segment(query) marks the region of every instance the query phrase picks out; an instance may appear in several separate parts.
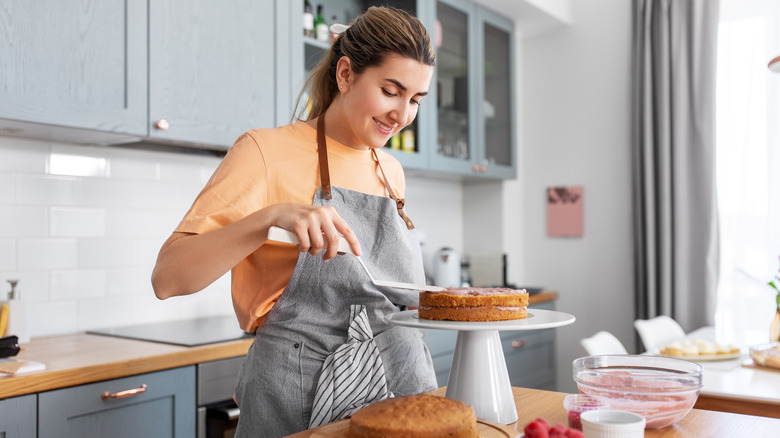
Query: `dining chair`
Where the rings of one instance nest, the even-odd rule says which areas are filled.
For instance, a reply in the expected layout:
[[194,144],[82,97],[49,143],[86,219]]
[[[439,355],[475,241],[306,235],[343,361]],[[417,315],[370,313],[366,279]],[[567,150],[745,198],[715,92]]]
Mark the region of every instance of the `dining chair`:
[[608,331],[600,331],[590,337],[584,338],[580,341],[580,345],[584,348],[588,355],[621,354],[629,354],[621,342],[621,341]]
[[665,315],[661,315],[656,317],[645,320],[634,320],[634,326],[638,333],[642,343],[646,351],[651,352],[671,342],[681,340],[686,336],[685,332],[679,324],[673,319]]

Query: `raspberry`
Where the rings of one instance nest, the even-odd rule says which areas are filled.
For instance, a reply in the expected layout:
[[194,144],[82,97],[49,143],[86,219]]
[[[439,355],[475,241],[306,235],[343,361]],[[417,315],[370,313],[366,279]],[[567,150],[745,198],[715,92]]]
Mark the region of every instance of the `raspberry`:
[[524,436],[527,438],[549,438],[548,430],[549,426],[547,422],[543,419],[540,418],[528,424],[524,429]]

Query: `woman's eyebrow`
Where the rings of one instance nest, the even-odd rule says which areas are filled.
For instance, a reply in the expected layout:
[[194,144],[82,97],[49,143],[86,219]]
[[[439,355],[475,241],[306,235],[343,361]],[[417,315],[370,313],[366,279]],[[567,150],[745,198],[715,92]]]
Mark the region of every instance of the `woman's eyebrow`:
[[[397,79],[386,78],[385,80],[390,82],[394,84],[403,91],[407,91],[407,87],[403,85],[400,81],[396,80]],[[429,93],[426,90],[425,92],[420,92],[414,94],[416,95],[425,96]]]

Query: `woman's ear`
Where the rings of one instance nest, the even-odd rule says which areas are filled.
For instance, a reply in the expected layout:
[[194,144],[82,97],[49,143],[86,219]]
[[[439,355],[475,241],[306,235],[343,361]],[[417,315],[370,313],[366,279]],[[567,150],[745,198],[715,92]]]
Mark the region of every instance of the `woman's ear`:
[[354,78],[354,74],[352,70],[351,61],[348,57],[343,56],[337,61],[336,72],[336,79],[339,91],[343,93],[348,91],[351,83]]

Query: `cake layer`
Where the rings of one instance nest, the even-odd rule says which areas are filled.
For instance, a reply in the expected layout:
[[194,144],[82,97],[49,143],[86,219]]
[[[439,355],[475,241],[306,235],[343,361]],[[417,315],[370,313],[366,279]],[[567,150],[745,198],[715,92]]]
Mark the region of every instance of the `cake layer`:
[[419,437],[432,438],[444,437],[461,438],[478,438],[476,418],[472,407],[465,403],[456,400],[443,397],[421,394],[388,399],[370,404],[358,411],[351,417],[350,422],[348,437],[356,438],[403,437],[415,438]]
[[[461,289],[449,289],[439,292],[422,292],[419,294],[420,306],[443,307],[461,307],[510,306],[518,307],[527,306],[529,302],[529,294],[523,290],[503,289],[459,288]],[[479,293],[481,289],[485,293]]]
[[527,307],[517,307],[513,308],[502,306],[492,307],[488,306],[486,307],[420,307],[418,310],[418,317],[422,319],[439,320],[466,321],[501,321],[527,318]]

